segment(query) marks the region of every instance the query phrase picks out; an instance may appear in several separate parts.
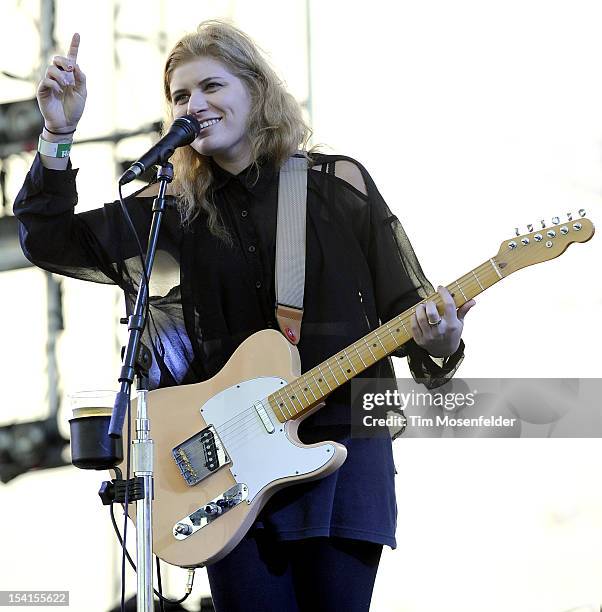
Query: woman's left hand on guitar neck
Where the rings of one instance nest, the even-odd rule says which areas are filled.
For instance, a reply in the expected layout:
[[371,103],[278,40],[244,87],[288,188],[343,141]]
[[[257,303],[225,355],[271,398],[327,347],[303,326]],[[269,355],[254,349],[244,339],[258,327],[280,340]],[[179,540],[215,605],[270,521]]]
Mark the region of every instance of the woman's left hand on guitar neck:
[[465,315],[476,303],[472,299],[457,309],[453,298],[446,287],[439,286],[437,290],[443,302],[444,309],[442,315],[440,315],[434,302],[429,300],[416,306],[416,314],[412,317],[411,326],[414,340],[433,357],[446,357],[455,353],[459,346],[463,328]]

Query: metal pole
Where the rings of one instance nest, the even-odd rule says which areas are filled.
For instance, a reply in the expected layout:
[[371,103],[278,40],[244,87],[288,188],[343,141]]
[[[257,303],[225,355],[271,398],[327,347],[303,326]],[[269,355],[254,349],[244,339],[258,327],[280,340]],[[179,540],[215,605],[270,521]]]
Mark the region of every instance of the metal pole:
[[[141,339],[145,316],[145,305],[149,297],[147,287],[141,278],[133,314],[128,317],[128,341],[123,358],[123,363],[119,379],[120,389],[117,395],[109,429],[109,436],[121,436],[132,384],[135,376],[137,387],[136,439],[132,443],[132,448],[135,476],[144,479],[144,498],[136,501],[137,573],[137,612],[152,612],[154,606],[153,597],[152,528],[153,470],[153,442],[150,436],[150,422],[147,409],[148,370],[150,365],[150,358],[143,357]],[[166,162],[161,166],[158,175],[160,185],[159,192],[153,203],[153,213],[145,262],[146,276],[150,279],[153,266],[162,219],[166,206],[166,192],[168,183],[173,179],[173,166]]]
[[39,77],[42,78],[44,74],[46,66],[56,46],[54,35],[55,19],[55,0],[40,0],[40,60]]
[[[142,478],[144,483],[144,498],[136,501],[136,563],[137,585],[137,612],[152,612],[154,608],[152,544],[153,546],[152,531],[153,467],[153,441],[150,436],[150,423],[147,410],[147,391],[148,381],[145,376],[136,375],[137,406],[136,423],[136,438],[131,442],[134,476]],[[116,47],[119,34],[117,27],[117,19],[121,5],[120,0],[114,0],[112,29],[114,50],[113,56],[116,72],[120,69]],[[112,148],[114,169],[117,167],[116,141]],[[149,278],[152,267],[152,258],[150,262],[147,255],[146,267]],[[116,124],[115,99],[113,96],[113,130]],[[164,200],[166,183],[162,183],[159,196]],[[138,307],[140,293],[136,303]],[[141,278],[141,288],[144,283]],[[146,299],[150,298],[146,293]]]
[[59,391],[60,383],[60,377],[56,352],[56,346],[59,335],[63,328],[62,305],[62,294],[60,281],[56,280],[51,273],[46,272],[47,314],[47,338],[46,349],[49,415],[57,419],[61,396]]
[[[60,402],[59,386],[60,382],[56,354],[56,343],[60,332],[63,328],[62,319],[61,287],[60,282],[56,280],[50,272],[46,272],[47,314],[47,342],[46,347],[47,367],[48,401],[50,415],[57,416]],[[53,53],[56,46],[54,34],[55,22],[55,0],[40,0],[40,59],[38,72],[39,78],[43,77],[49,58]]]
[[152,612],[153,605],[152,524],[153,470],[153,442],[150,438],[150,422],[148,418],[146,399],[147,389],[137,389],[137,414],[136,425],[137,437],[132,443],[135,477],[143,477],[145,495],[143,499],[136,502],[137,563],[137,612]]

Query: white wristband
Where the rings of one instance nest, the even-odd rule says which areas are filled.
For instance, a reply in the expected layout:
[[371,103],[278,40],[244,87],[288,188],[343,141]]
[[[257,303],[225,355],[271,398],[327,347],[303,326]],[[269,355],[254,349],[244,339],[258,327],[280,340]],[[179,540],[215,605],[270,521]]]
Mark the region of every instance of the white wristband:
[[69,157],[70,151],[73,143],[54,143],[43,140],[41,136],[40,136],[38,144],[38,150],[41,154],[49,157],[58,158],[64,158]]

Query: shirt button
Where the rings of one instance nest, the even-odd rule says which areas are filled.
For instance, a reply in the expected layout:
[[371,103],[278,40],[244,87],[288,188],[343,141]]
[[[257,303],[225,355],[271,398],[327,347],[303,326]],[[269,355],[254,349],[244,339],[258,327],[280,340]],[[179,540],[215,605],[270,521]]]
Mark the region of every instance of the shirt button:
[[246,218],[248,214],[248,211],[246,210],[242,210],[241,213],[241,217]]
[[272,322],[271,321],[267,323],[267,327],[269,328],[273,328],[274,326]]
[[248,251],[252,253],[254,253],[256,249],[254,245],[251,245],[248,247]]
[[260,289],[262,285],[261,281],[256,281],[255,285],[257,289]]

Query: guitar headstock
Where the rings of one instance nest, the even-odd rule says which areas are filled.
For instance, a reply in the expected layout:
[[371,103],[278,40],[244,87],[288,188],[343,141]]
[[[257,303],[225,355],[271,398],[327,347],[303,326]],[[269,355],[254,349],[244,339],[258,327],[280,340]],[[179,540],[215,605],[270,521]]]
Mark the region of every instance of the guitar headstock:
[[595,230],[593,223],[585,217],[585,211],[580,209],[578,218],[574,219],[571,213],[567,213],[567,221],[562,224],[558,217],[554,217],[551,224],[547,226],[542,219],[541,223],[541,229],[534,229],[532,225],[527,226],[529,232],[525,234],[520,234],[517,228],[515,237],[503,242],[495,259],[501,271],[505,275],[531,265],[550,260],[559,256],[574,242],[585,242],[591,239]]

